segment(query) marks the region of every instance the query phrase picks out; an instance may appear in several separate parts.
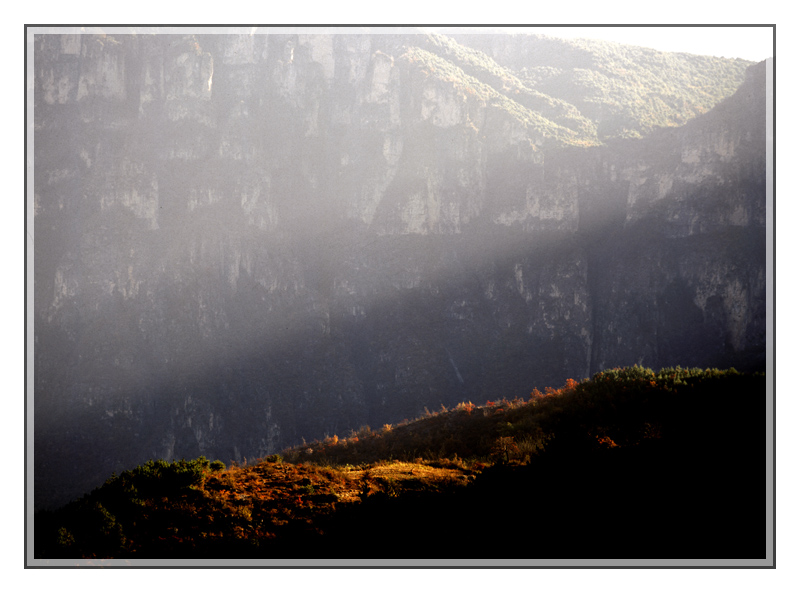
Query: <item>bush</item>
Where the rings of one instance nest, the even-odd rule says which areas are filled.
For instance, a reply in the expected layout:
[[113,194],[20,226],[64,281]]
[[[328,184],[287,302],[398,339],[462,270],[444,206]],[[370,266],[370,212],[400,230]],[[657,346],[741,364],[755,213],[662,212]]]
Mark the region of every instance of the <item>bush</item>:
[[519,449],[512,436],[501,436],[495,440],[494,444],[492,447],[491,455],[494,461],[499,464],[508,464],[519,453]]
[[[128,494],[129,498],[134,499],[140,496],[149,497],[156,495],[165,495],[177,492],[184,488],[196,486],[201,484],[211,464],[205,457],[201,457],[188,461],[183,459],[171,463],[161,459],[149,461],[117,476],[112,476],[105,484],[109,490],[120,489]],[[216,470],[224,469],[224,464],[219,461],[215,461],[213,466],[222,468]]]

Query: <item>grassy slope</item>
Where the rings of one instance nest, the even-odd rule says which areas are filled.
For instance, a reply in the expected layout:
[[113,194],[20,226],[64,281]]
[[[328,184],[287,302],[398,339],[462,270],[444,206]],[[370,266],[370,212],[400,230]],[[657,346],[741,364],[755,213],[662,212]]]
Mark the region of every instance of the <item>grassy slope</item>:
[[36,557],[130,557],[134,558],[225,557],[375,558],[554,557],[764,557],[766,452],[763,377],[708,370],[667,369],[658,373],[634,368],[606,371],[583,383],[569,382],[561,391],[534,392],[529,401],[496,401],[479,407],[468,404],[375,432],[366,427],[344,439],[329,438],[244,467],[212,471],[207,460],[151,464],[112,478],[101,488],[57,512],[36,515]]
[[[567,40],[538,35],[520,35],[505,37],[501,44],[493,35],[457,35],[453,38],[440,35],[428,35],[419,47],[448,63],[447,68],[431,68],[434,72],[441,71],[445,78],[452,77],[453,68],[491,90],[493,105],[506,111],[529,128],[544,136],[552,146],[575,145],[597,145],[612,138],[644,136],[658,128],[680,126],[734,93],[744,80],[746,69],[753,64],[745,60],[662,52],[646,48],[587,39]],[[490,57],[499,44],[511,50],[498,52],[507,60],[495,60]]]

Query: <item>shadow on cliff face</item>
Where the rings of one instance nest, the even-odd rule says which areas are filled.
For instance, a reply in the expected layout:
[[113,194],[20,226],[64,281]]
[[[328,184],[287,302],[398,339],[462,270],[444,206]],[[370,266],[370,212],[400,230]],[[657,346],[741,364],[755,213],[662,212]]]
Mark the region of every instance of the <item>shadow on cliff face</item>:
[[[348,248],[299,264],[306,289],[296,297],[275,300],[255,277],[242,270],[234,288],[205,302],[215,311],[225,311],[225,329],[207,338],[191,313],[206,289],[172,289],[157,296],[170,311],[164,319],[186,319],[178,336],[160,329],[164,344],[151,335],[140,337],[136,308],[149,303],[120,299],[101,315],[81,351],[97,351],[94,377],[71,383],[71,401],[44,398],[37,406],[36,475],[37,501],[45,505],[67,502],[118,472],[155,457],[192,458],[201,455],[226,461],[262,457],[302,441],[421,416],[424,410],[503,397],[526,397],[534,387],[561,386],[567,378],[585,378],[594,370],[643,362],[649,366],[731,364],[731,350],[724,347],[726,320],[720,297],[710,302],[705,317],[692,298],[688,279],[673,275],[689,249],[695,258],[713,250],[715,242],[667,250],[647,232],[647,243],[627,233],[627,249],[587,251],[571,240],[535,242],[526,237],[409,237],[351,240]],[[756,344],[753,353],[741,352],[742,370],[763,369]],[[112,360],[125,349],[139,352],[125,373]],[[616,324],[613,333],[595,329],[590,350],[581,333],[594,318],[594,327]],[[541,310],[553,310],[558,329],[554,331],[542,322]],[[393,261],[397,273],[371,271],[379,260]],[[562,274],[584,260],[593,273]],[[329,284],[358,286],[358,293],[338,292]],[[61,382],[43,371],[42,384]],[[64,351],[74,342],[62,335]],[[551,294],[556,285],[564,294]],[[326,292],[312,289],[327,284]],[[587,317],[578,313],[591,306]],[[596,367],[588,367],[590,353]]]
[[[210,89],[194,85],[208,61],[183,41],[168,50],[156,47],[128,59],[130,90],[139,90],[149,60],[165,50],[164,67],[177,69],[163,103],[153,99],[140,105],[145,122],[127,138],[123,123],[137,121],[139,92],[127,94],[120,106],[97,96],[77,104],[37,105],[36,159],[41,213],[37,214],[35,472],[37,504],[68,500],[117,471],[156,456],[207,456],[225,461],[267,454],[302,440],[415,417],[427,407],[518,396],[614,365],[735,365],[744,371],[764,367],[761,287],[749,278],[764,266],[763,226],[730,229],[680,241],[681,224],[667,237],[656,219],[625,229],[628,188],[621,174],[612,182],[600,156],[580,176],[567,174],[572,152],[549,156],[560,170],[541,172],[548,183],[575,182],[581,217],[577,233],[525,233],[495,224],[493,217],[509,205],[526,203],[531,162],[503,160],[513,149],[493,154],[485,192],[486,212],[453,236],[379,236],[357,223],[343,223],[337,208],[352,197],[368,195],[361,177],[397,148],[374,125],[362,136],[347,131],[353,87],[325,104],[317,69],[299,73],[297,92],[287,98],[268,78],[281,72],[263,67],[253,78],[250,96],[219,92],[195,104],[180,97],[181,84],[205,97]],[[427,122],[414,129],[426,135],[407,143],[402,170],[385,192],[400,199],[427,188],[429,179],[418,176],[460,133],[439,131]],[[626,143],[626,153],[610,161],[678,166],[679,152],[667,154],[657,142]],[[386,200],[376,209],[381,232],[407,232],[399,202]],[[308,137],[300,104],[339,120],[322,138]],[[460,187],[453,152],[439,163],[448,176],[447,192]],[[723,269],[723,290],[704,290],[704,272]],[[187,82],[177,75],[183,50],[197,70]],[[217,68],[217,82],[238,80],[247,68]],[[77,53],[57,65],[79,74]],[[726,186],[713,192],[718,213],[725,205]],[[697,212],[677,209],[682,225]],[[352,118],[383,113],[373,105]],[[761,198],[759,184],[753,181],[751,198]],[[152,180],[158,183],[158,203],[153,201]],[[269,53],[283,50],[271,39]]]
[[[321,270],[344,282],[377,259],[397,260],[399,274],[368,272],[369,281],[361,281],[359,298],[307,290],[296,297],[275,300],[256,279],[242,272],[235,289],[215,299],[204,290],[169,288],[155,294],[155,316],[150,300],[120,299],[98,311],[93,327],[78,343],[71,334],[44,331],[39,335],[53,365],[42,365],[37,377],[42,391],[37,401],[36,478],[37,501],[54,496],[65,502],[92,484],[98,485],[112,472],[132,467],[151,457],[194,457],[200,454],[226,461],[263,456],[300,441],[345,433],[366,424],[376,426],[419,416],[425,409],[504,396],[526,396],[534,385],[530,376],[539,376],[549,384],[561,384],[575,366],[585,368],[586,353],[563,336],[559,348],[518,321],[535,317],[512,278],[521,256],[526,269],[551,274],[553,246],[540,259],[518,243],[505,255],[482,252],[478,263],[460,254],[460,242],[428,236],[421,247],[411,238],[371,242],[371,247],[330,258],[336,267]],[[225,311],[225,330],[205,337],[193,314],[198,293],[214,311]],[[80,380],[65,378],[70,392],[61,399],[57,395],[72,361],[93,373]],[[153,316],[165,319],[154,335],[140,333],[139,320]],[[320,274],[319,264],[301,266],[311,277]],[[94,351],[92,366],[77,358]],[[317,277],[304,278],[307,286],[325,282]],[[167,332],[173,325],[181,330],[178,335]]]

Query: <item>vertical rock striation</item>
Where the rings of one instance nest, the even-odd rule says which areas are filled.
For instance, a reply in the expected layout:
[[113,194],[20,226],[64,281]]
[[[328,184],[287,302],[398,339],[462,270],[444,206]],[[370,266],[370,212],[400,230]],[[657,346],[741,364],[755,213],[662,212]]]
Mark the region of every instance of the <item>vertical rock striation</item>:
[[[263,456],[299,441],[416,416],[425,408],[527,393],[612,366],[631,364],[763,367],[765,340],[765,195],[764,64],[752,66],[737,93],[680,127],[657,130],[640,139],[575,135],[594,124],[562,99],[548,98],[511,77],[496,85],[470,52],[423,35],[37,35],[34,56],[35,239],[35,490],[37,506],[71,500],[109,475],[153,457],[211,456],[226,461]],[[513,43],[494,40],[495,59],[521,60]]]

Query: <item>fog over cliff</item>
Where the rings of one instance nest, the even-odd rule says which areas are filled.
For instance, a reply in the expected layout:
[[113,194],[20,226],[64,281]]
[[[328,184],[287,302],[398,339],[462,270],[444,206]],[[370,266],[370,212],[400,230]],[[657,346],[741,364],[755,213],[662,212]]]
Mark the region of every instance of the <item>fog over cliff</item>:
[[763,371],[766,361],[766,64],[523,35],[321,34],[219,35],[37,35],[33,46],[35,270],[34,342],[35,496],[37,508],[62,504],[100,484],[108,476],[152,458],[215,457],[225,462],[261,457],[302,441],[417,417],[427,408],[519,396],[616,366],[714,366]]

